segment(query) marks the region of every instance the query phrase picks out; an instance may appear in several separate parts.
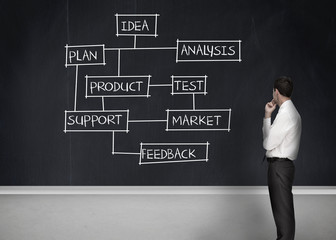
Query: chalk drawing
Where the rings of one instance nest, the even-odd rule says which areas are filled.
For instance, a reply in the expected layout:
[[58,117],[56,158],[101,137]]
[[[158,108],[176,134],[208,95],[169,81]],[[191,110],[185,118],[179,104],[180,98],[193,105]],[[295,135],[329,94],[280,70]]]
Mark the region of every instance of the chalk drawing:
[[[119,151],[115,150],[115,133],[122,134],[131,132],[129,125],[133,128],[140,124],[162,124],[162,129],[167,132],[212,131],[231,132],[231,108],[215,109],[197,109],[196,96],[204,96],[208,94],[207,87],[208,75],[196,76],[189,75],[181,76],[172,75],[165,83],[153,83],[151,74],[145,75],[133,75],[121,74],[121,70],[127,73],[127,69],[121,69],[121,54],[126,51],[174,51],[176,55],[175,63],[193,64],[191,62],[241,62],[241,40],[176,40],[176,46],[160,47],[137,47],[137,39],[143,37],[158,37],[158,20],[159,14],[120,14],[116,13],[116,37],[133,37],[133,47],[107,47],[103,44],[71,45],[66,44],[65,67],[75,67],[74,105],[73,110],[65,111],[64,133],[77,132],[111,132],[111,152],[113,156],[120,155],[137,156],[139,160],[138,165],[177,163],[209,162],[209,141],[203,142],[144,143],[140,143],[139,152]],[[105,98],[150,98],[150,88],[171,88],[171,97],[178,97],[178,95],[190,95],[192,103],[190,109],[166,109],[166,119],[134,119],[130,118],[131,113],[128,109],[108,110],[109,106],[105,102]],[[117,76],[109,76],[85,75],[85,99],[101,98],[101,110],[77,110],[78,101],[78,85],[82,80],[78,79],[80,68],[98,65],[106,66],[105,51],[114,51],[118,54]]]

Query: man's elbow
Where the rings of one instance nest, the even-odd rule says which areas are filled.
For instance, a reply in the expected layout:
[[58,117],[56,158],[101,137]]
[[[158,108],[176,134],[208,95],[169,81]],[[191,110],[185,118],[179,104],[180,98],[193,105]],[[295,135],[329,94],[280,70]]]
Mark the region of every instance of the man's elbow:
[[267,151],[272,150],[274,147],[271,146],[267,140],[266,138],[263,142],[263,148]]

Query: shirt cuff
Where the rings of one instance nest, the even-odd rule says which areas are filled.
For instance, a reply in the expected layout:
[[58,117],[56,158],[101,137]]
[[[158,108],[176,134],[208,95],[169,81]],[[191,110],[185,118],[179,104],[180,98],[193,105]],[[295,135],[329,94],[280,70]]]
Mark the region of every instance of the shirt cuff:
[[263,124],[266,125],[271,125],[271,118],[264,118],[263,120]]

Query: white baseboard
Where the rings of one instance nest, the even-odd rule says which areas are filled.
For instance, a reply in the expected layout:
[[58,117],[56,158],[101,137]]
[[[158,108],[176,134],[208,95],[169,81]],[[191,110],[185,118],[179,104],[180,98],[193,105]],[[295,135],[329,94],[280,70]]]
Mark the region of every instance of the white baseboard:
[[[107,195],[120,194],[124,195],[131,194],[138,194],[142,195],[149,194],[155,195],[162,194],[183,194],[187,195],[193,194],[197,195],[201,194],[230,195],[264,195],[268,194],[267,186],[0,186],[0,195]],[[336,186],[294,186],[293,191],[294,195],[336,195]]]

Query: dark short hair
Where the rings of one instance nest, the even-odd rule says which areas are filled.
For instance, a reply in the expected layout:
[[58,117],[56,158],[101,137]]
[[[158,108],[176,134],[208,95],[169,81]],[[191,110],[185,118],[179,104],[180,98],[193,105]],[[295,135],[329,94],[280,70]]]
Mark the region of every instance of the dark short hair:
[[282,76],[275,80],[274,85],[274,89],[278,89],[279,93],[284,96],[289,97],[291,97],[293,90],[293,83],[290,77]]

